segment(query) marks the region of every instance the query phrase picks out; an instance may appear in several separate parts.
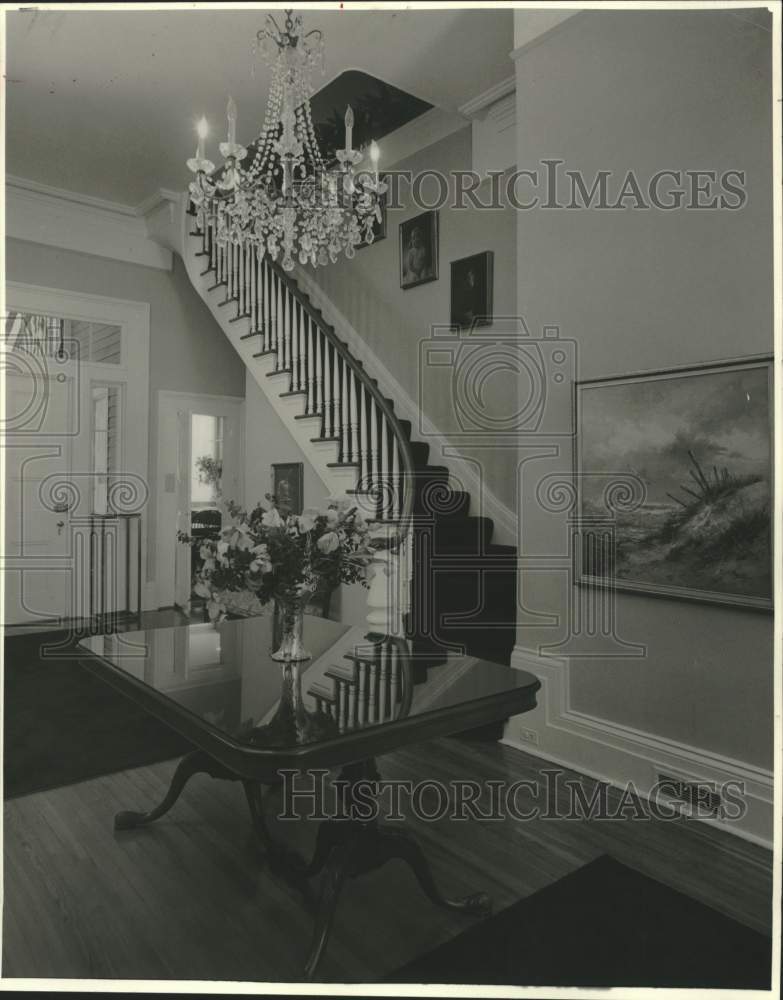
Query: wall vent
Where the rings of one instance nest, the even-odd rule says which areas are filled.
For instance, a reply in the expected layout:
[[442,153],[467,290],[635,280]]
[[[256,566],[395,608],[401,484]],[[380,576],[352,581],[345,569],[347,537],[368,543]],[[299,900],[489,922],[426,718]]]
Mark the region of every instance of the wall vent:
[[720,815],[722,800],[716,782],[658,772],[656,776],[656,784],[655,791],[658,796],[668,800],[678,802],[685,806],[687,811],[703,817]]

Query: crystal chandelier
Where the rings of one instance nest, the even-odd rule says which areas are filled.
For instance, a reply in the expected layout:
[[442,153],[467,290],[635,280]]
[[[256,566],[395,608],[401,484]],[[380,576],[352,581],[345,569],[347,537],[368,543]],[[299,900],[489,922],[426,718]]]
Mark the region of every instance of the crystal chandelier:
[[270,14],[257,36],[256,49],[272,63],[272,79],[262,131],[248,149],[236,142],[237,107],[229,97],[227,141],[218,146],[225,165],[217,169],[205,156],[206,122],[202,117],[197,126],[198,146],[195,156],[186,163],[195,176],[188,189],[201,226],[211,225],[219,244],[256,246],[259,254],[276,259],[282,250],[282,267],[291,271],[297,262],[316,266],[335,262],[341,252],[351,259],[358,244],[373,241],[373,223],[381,221],[380,197],[387,189],[378,174],[379,149],[374,140],[369,147],[373,170],[357,172],[364,153],[352,148],[353,113],[349,105],[345,117],[345,148],[336,152],[337,166],[328,166],[321,153],[313,126],[310,105],[312,69],[319,64],[323,73],[323,36],[319,30],[304,33],[301,15],[287,11],[282,30]]

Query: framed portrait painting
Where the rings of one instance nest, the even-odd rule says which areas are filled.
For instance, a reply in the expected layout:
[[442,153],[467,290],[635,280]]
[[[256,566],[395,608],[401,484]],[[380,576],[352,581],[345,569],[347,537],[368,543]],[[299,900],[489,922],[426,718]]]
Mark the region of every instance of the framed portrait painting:
[[399,230],[400,250],[400,284],[402,289],[407,289],[438,279],[438,211],[427,211],[400,224]]
[[643,593],[767,610],[772,608],[772,534],[771,359],[763,358],[576,383],[577,446],[575,456],[579,541],[575,548],[577,582]]
[[303,491],[303,463],[279,463],[272,465],[272,495],[274,496],[276,505],[281,515],[302,514],[304,504]]
[[470,328],[476,326],[488,325],[492,323],[493,302],[493,251],[484,252],[451,262],[451,325],[456,328]]

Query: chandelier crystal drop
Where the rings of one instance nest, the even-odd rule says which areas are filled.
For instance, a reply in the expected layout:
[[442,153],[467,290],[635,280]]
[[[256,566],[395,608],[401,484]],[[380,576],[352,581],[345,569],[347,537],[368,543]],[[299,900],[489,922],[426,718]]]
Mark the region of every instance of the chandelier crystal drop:
[[236,141],[237,104],[229,97],[227,112],[228,138],[218,147],[225,164],[218,168],[204,155],[208,125],[203,117],[197,125],[198,143],[196,155],[186,163],[195,176],[188,189],[202,229],[211,226],[219,245],[256,246],[260,257],[267,253],[275,260],[282,253],[282,268],[291,271],[297,263],[317,266],[335,262],[341,252],[351,259],[358,244],[373,241],[373,225],[381,220],[380,198],[387,188],[378,175],[379,149],[374,140],[370,146],[371,170],[357,171],[364,153],[351,147],[354,118],[350,105],[345,113],[345,148],[336,151],[337,166],[326,163],[319,147],[311,117],[312,71],[317,66],[324,70],[323,34],[316,29],[305,34],[301,15],[288,10],[282,30],[272,15],[267,15],[265,27],[258,32],[255,48],[271,63],[272,79],[261,133],[247,149]]

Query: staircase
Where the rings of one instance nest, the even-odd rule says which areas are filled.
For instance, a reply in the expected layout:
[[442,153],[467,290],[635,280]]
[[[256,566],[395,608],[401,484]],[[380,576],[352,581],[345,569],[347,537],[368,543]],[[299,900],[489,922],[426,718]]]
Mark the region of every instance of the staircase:
[[515,638],[516,602],[516,549],[492,543],[493,521],[470,513],[470,494],[451,488],[448,468],[429,462],[429,444],[413,440],[410,422],[396,416],[394,404],[292,277],[267,256],[260,258],[254,249],[217,244],[209,218],[185,212],[181,252],[189,277],[308,459],[333,494],[351,494],[364,514],[404,558],[411,581],[404,626],[420,668],[443,661],[445,651],[452,649],[508,663]]

